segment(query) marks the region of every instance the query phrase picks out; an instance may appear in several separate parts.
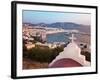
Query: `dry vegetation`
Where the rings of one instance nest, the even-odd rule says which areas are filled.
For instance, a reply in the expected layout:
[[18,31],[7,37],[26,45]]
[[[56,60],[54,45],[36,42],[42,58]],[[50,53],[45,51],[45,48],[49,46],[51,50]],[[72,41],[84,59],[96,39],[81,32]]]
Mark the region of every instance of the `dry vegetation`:
[[33,69],[46,68],[48,67],[48,63],[44,62],[33,61],[30,59],[23,58],[23,69]]

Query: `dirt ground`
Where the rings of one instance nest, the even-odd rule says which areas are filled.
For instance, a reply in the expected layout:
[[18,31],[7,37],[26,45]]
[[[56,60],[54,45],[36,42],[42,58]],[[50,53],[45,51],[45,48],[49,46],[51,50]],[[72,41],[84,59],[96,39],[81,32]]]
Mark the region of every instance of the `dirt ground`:
[[35,69],[44,68],[48,68],[48,63],[42,63],[35,61],[33,61],[29,59],[24,58],[23,61],[23,69]]

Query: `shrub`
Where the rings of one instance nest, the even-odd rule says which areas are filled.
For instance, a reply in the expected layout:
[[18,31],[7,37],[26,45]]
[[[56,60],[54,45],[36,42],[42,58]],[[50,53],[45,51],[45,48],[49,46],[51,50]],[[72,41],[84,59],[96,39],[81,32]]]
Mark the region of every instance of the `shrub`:
[[87,51],[81,51],[81,54],[85,56],[87,61],[91,61],[91,53]]
[[49,47],[43,48],[42,48],[38,46],[36,47],[31,49],[27,51],[27,57],[31,59],[32,60],[38,61],[41,62],[46,62],[50,63],[62,50],[63,52],[63,48],[62,47],[58,47],[53,49],[47,48]]

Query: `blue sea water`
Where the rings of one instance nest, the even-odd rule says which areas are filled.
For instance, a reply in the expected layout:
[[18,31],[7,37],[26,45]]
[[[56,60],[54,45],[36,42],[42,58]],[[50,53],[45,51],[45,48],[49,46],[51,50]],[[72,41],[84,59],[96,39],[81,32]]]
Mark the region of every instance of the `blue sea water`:
[[56,33],[54,34],[48,34],[47,37],[47,41],[48,43],[59,42],[63,42],[67,43],[69,40],[69,36],[71,35],[66,35],[66,33]]

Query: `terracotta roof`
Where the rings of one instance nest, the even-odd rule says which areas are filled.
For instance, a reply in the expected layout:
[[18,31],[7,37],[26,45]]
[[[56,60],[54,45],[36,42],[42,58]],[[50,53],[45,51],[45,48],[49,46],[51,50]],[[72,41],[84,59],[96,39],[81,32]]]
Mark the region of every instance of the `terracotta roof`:
[[53,63],[54,64],[48,67],[52,68],[63,67],[81,67],[82,65],[74,60],[69,58],[63,58],[65,59],[61,59]]

